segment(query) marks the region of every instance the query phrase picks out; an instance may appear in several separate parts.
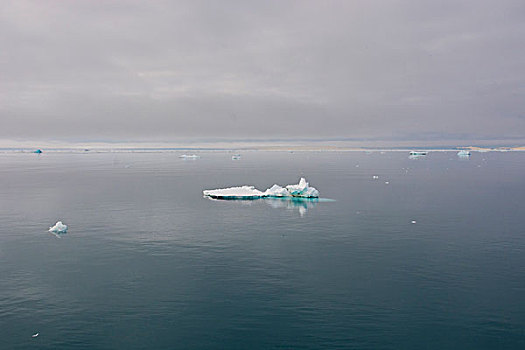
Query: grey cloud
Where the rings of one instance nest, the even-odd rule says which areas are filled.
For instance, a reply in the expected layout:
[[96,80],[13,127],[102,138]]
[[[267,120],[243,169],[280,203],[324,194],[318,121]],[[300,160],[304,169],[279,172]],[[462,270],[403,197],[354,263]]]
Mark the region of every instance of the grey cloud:
[[325,137],[375,137],[394,138],[406,135],[458,135],[513,137],[525,135],[524,113],[525,107],[525,7],[522,1],[318,1],[71,1],[15,1],[0,4],[0,98],[0,138],[36,138],[52,136],[65,139],[164,140],[180,137],[286,138]]

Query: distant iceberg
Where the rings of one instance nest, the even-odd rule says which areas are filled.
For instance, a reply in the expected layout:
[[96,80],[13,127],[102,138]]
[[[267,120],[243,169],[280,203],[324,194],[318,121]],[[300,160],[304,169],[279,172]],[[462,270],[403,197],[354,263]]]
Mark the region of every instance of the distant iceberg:
[[412,156],[425,156],[427,155],[427,151],[410,151],[409,155]]
[[222,189],[208,190],[203,191],[204,196],[216,199],[252,199],[276,197],[316,198],[319,198],[319,191],[313,187],[310,187],[308,182],[303,178],[301,178],[299,184],[295,185],[290,185],[283,187],[276,184],[264,191],[257,190],[254,186],[245,186],[226,188]]
[[456,154],[460,157],[467,157],[471,155],[470,151],[466,150],[461,150]]
[[179,156],[179,158],[186,159],[197,159],[201,157],[199,156],[194,154],[192,155],[188,155],[184,154],[184,155]]
[[39,154],[43,153],[41,149],[38,149],[33,152],[34,153]]
[[232,156],[232,160],[239,160],[241,159],[241,155],[240,154],[236,154]]

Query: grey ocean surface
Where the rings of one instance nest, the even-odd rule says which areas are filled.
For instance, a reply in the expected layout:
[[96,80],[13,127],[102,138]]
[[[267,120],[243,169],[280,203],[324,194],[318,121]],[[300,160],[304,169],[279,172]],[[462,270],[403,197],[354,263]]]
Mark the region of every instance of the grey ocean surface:
[[[47,153],[40,154],[0,153],[0,348],[6,349],[359,349],[525,349],[525,152],[475,153],[466,161],[449,152],[433,152],[423,159],[410,160],[406,152],[243,152],[241,160],[233,161],[228,152],[200,152],[200,160],[179,160],[180,153]],[[202,197],[202,190],[248,184],[264,190],[274,184],[296,184],[302,175],[331,202],[266,200],[246,201],[214,201]],[[70,230],[59,239],[46,230],[61,219]]]

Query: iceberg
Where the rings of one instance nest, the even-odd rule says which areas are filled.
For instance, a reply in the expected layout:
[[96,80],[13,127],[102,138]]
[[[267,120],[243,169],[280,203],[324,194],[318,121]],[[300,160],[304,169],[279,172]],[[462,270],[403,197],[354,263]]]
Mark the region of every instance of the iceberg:
[[273,185],[273,186],[268,189],[264,192],[265,196],[274,197],[289,197],[290,195],[288,190],[287,189],[276,184]]
[[232,156],[232,160],[239,160],[241,159],[241,155],[239,154],[234,155]]
[[43,153],[41,149],[38,149],[33,152],[34,153],[39,154]]
[[290,195],[294,197],[317,198],[319,195],[319,191],[313,187],[309,187],[309,183],[307,182],[306,182],[305,178],[301,178],[299,184],[295,185],[290,185],[286,186],[286,190],[288,191]]
[[264,193],[254,188],[254,186],[240,186],[238,187],[234,187],[221,189],[209,190],[204,190],[203,192],[204,196],[217,199],[257,199],[263,197]]
[[319,198],[319,191],[313,187],[310,187],[305,178],[301,178],[298,185],[290,185],[283,187],[276,184],[264,191],[257,190],[254,186],[247,186],[233,187],[221,189],[209,190],[203,190],[203,196],[216,199],[256,199],[260,198],[283,197],[312,198]]
[[58,221],[55,225],[49,228],[49,232],[56,233],[66,233],[68,228],[68,226],[64,224],[60,221]]
[[467,157],[471,155],[470,151],[466,150],[461,150],[456,154],[460,157]]
[[192,155],[188,155],[184,154],[184,155],[179,156],[179,158],[186,159],[197,159],[201,157],[199,156],[194,154]]

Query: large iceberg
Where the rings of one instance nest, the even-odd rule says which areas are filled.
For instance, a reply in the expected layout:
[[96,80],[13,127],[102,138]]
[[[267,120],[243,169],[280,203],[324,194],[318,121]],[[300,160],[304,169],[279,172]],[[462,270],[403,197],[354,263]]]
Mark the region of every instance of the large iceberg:
[[295,185],[290,185],[283,187],[275,184],[263,192],[258,190],[253,186],[245,186],[226,188],[222,189],[208,190],[203,191],[204,196],[217,199],[253,199],[273,197],[286,197],[309,198],[319,198],[319,191],[313,187],[310,187],[308,182],[303,178],[301,178],[299,184]]

